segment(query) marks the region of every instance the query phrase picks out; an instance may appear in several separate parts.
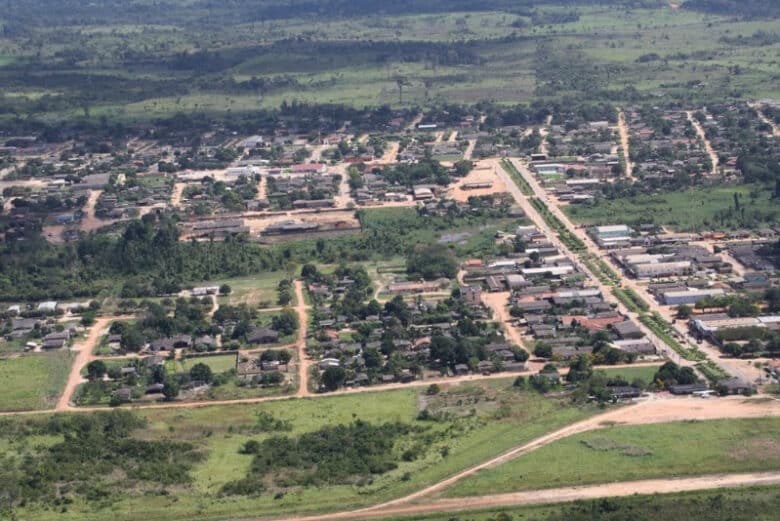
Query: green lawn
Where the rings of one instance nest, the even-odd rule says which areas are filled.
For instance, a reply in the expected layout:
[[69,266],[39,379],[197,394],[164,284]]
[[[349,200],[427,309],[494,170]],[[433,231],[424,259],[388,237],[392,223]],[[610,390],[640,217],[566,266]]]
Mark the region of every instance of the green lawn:
[[58,351],[50,353],[29,354],[13,358],[0,359],[0,380],[3,384],[3,390],[0,394],[0,411],[14,411],[53,408],[65,384],[69,373],[72,360],[72,356],[67,351]]
[[[780,223],[780,211],[776,200],[771,199],[772,188],[758,185],[737,185],[700,188],[656,195],[643,195],[612,200],[602,199],[591,205],[568,205],[562,208],[575,222],[599,225],[621,223],[633,224],[641,218],[651,217],[655,223],[667,225],[681,231],[696,231],[708,229],[721,229],[753,227]],[[739,221],[735,218],[722,220],[716,218],[716,213],[734,207],[734,193],[740,194],[741,202],[745,209],[746,221]]]
[[780,418],[683,422],[637,426],[617,426],[573,436],[556,442],[498,467],[484,471],[457,484],[446,492],[447,496],[454,497],[597,483],[746,471],[756,472],[780,469]]
[[[262,273],[252,276],[219,280],[196,285],[199,286],[228,284],[232,291],[228,297],[219,297],[220,304],[226,304],[237,305],[243,303],[268,307],[277,307],[277,286],[282,279],[290,277],[287,273],[280,271]],[[296,304],[295,295],[293,291],[293,300],[291,306]]]
[[604,369],[601,368],[597,369],[606,373],[608,377],[615,377],[620,376],[630,383],[631,383],[636,379],[640,379],[646,384],[652,383],[655,374],[660,366],[660,364],[656,365],[651,365],[631,367],[616,367]]
[[[420,390],[411,389],[346,396],[188,409],[160,409],[142,411],[150,425],[138,435],[145,438],[172,438],[193,443],[207,453],[207,459],[194,467],[192,485],[160,495],[121,497],[108,508],[75,500],[63,514],[31,507],[18,515],[25,519],[102,520],[109,514],[116,521],[143,519],[148,521],[181,519],[198,520],[344,510],[385,500],[411,492],[531,439],[599,411],[596,407],[576,408],[566,400],[546,398],[535,393],[518,391],[511,386],[511,380],[496,380],[489,383],[457,387],[453,392],[429,400],[449,400],[454,417],[437,422],[416,420],[421,402]],[[252,458],[237,451],[249,439],[261,440],[276,433],[253,432],[260,411],[290,423],[291,431],[281,434],[292,435],[313,431],[323,426],[350,422],[357,419],[378,423],[397,421],[416,424],[429,430],[430,438],[421,455],[413,461],[398,461],[398,468],[374,477],[363,485],[342,485],[289,489],[275,500],[273,488],[252,497],[244,496],[220,497],[219,490],[224,483],[243,476]],[[441,455],[445,446],[449,452]]]
[[220,373],[236,368],[236,353],[229,354],[188,358],[184,360],[166,361],[166,368],[173,372],[187,372],[195,365],[201,363],[210,367],[213,373]]

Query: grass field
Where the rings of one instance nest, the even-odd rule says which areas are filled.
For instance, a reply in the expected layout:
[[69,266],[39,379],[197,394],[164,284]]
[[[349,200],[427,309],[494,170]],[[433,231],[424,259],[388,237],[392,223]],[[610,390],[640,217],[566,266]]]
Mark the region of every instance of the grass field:
[[236,364],[236,353],[230,354],[187,358],[183,360],[166,361],[166,369],[175,372],[187,372],[195,365],[201,363],[210,367],[213,373],[221,373],[235,368]]
[[[226,279],[224,279],[202,284],[202,286],[228,284],[231,288],[232,292],[226,297],[219,297],[220,303],[225,304],[237,305],[243,303],[253,305],[259,305],[263,307],[276,307],[278,298],[277,287],[281,280],[290,277],[287,273],[280,271],[261,273],[255,276]],[[292,292],[293,300],[291,306],[296,304],[295,294]]]
[[780,418],[725,420],[701,422],[685,422],[638,426],[618,426],[581,434],[556,442],[522,457],[464,480],[445,493],[449,496],[491,494],[521,490],[608,482],[733,472],[755,472],[780,469]]
[[697,188],[691,190],[653,195],[647,195],[611,200],[598,200],[594,205],[568,205],[562,208],[574,222],[600,225],[620,223],[634,224],[641,219],[645,221],[649,218],[655,223],[669,226],[674,229],[682,231],[697,231],[709,229],[740,228],[741,224],[734,221],[720,221],[716,219],[716,212],[725,210],[734,205],[734,193],[739,193],[746,205],[746,214],[748,218],[752,215],[761,217],[754,220],[754,225],[776,225],[780,220],[780,211],[775,200],[771,199],[772,189],[758,185],[738,185]]
[[0,359],[0,382],[3,382],[3,391],[0,395],[0,411],[11,411],[41,409],[46,409],[54,407],[68,377],[73,356],[64,350],[50,353],[32,354],[11,358]]
[[646,384],[652,383],[655,374],[660,366],[660,365],[651,365],[631,367],[617,367],[602,369],[597,369],[605,372],[608,377],[615,377],[620,376],[630,383],[631,383],[636,379],[640,379]]
[[[597,408],[577,408],[564,401],[542,397],[535,393],[518,391],[511,386],[511,380],[494,380],[489,383],[461,386],[437,398],[451,402],[447,410],[454,414],[446,421],[422,422],[415,419],[421,406],[421,391],[412,389],[325,398],[191,409],[147,410],[142,413],[149,421],[149,426],[138,435],[144,438],[171,438],[192,442],[208,455],[206,461],[197,465],[192,473],[193,485],[177,490],[170,490],[167,495],[119,498],[109,507],[111,517],[116,521],[143,519],[150,521],[179,519],[196,520],[339,510],[373,503],[408,493],[540,435],[597,412]],[[273,488],[254,497],[239,496],[220,497],[218,493],[223,483],[244,475],[252,457],[239,454],[238,450],[247,439],[261,440],[275,433],[255,432],[257,414],[262,412],[290,423],[292,435],[313,431],[323,426],[350,422],[357,419],[378,423],[397,421],[417,424],[429,429],[430,441],[422,455],[413,461],[400,461],[397,469],[375,477],[363,486],[345,485],[290,489],[275,499]],[[41,520],[55,519],[104,520],[109,510],[75,501],[64,514],[30,508],[19,513],[22,518]],[[449,454],[441,455],[445,445]],[[462,405],[453,405],[459,399]]]

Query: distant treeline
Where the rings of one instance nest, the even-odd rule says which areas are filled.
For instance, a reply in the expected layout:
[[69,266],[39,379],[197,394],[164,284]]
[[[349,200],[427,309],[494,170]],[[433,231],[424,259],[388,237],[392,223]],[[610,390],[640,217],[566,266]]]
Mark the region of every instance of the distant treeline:
[[0,11],[7,22],[3,30],[6,36],[24,33],[27,28],[77,25],[132,24],[149,24],[151,19],[160,24],[218,27],[226,24],[247,23],[296,18],[347,18],[376,15],[404,15],[449,12],[467,12],[496,10],[525,14],[542,5],[576,7],[591,4],[636,7],[654,7],[662,4],[660,0],[532,0],[484,0],[480,2],[469,0],[398,0],[391,2],[380,0],[200,0],[193,1],[165,0],[150,2],[143,0],[103,0],[99,2],[86,2],[82,0],[0,0]]
[[776,0],[688,0],[683,4],[683,8],[715,14],[735,16],[742,16],[752,18],[761,18],[780,17],[780,3]]

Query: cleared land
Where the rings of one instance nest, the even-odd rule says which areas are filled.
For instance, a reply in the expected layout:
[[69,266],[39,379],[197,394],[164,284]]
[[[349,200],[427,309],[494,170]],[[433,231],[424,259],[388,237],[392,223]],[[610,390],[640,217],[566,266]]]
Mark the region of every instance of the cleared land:
[[74,356],[64,350],[50,353],[32,354],[9,358],[0,359],[0,381],[3,385],[3,390],[0,394],[0,411],[14,411],[44,409],[49,409],[54,407],[65,385]]
[[527,455],[464,480],[447,491],[446,496],[479,495],[564,486],[658,478],[674,478],[693,475],[780,470],[780,418],[755,419],[673,423],[639,426],[618,426],[576,435],[556,442]]
[[746,214],[756,216],[759,223],[769,224],[777,223],[780,216],[776,200],[772,199],[772,187],[757,185],[739,185],[707,187],[655,195],[642,195],[611,200],[601,199],[591,205],[568,205],[561,207],[574,222],[588,224],[636,223],[638,219],[649,220],[682,231],[698,231],[723,227],[717,218],[717,213],[733,206],[734,194],[738,193],[746,202]]

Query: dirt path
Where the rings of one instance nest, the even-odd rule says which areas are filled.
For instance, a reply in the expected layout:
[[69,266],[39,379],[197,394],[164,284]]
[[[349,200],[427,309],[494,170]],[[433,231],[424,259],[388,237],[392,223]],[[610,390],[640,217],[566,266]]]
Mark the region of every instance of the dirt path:
[[172,207],[177,208],[181,205],[181,201],[184,190],[186,186],[186,183],[175,183],[173,188],[170,203]]
[[295,279],[294,284],[296,299],[296,305],[295,310],[298,316],[299,326],[299,334],[296,344],[298,360],[298,390],[295,395],[297,397],[307,397],[312,395],[309,389],[309,370],[311,363],[311,359],[307,356],[305,348],[308,331],[308,326],[309,318],[303,290],[303,282],[299,279]]
[[448,141],[450,143],[454,143],[457,141],[458,131],[456,130],[450,133]]
[[634,179],[633,172],[634,167],[633,163],[630,159],[629,131],[626,122],[624,113],[621,109],[619,113],[618,122],[618,129],[620,140],[620,145],[623,152],[625,163],[625,173],[626,177],[633,180]]
[[757,473],[708,475],[687,478],[646,480],[538,490],[496,495],[460,498],[442,499],[423,504],[393,507],[375,511],[351,512],[329,515],[283,518],[289,521],[345,521],[388,518],[402,516],[413,516],[443,512],[453,512],[533,505],[565,503],[603,498],[622,497],[637,495],[663,494],[753,486],[780,485],[780,472]]
[[380,159],[375,162],[382,164],[395,163],[398,153],[400,146],[399,142],[389,142],[389,146]]
[[755,109],[760,120],[764,123],[768,125],[772,128],[772,134],[776,137],[780,137],[780,127],[767,117],[760,108],[757,104],[751,104],[750,106]]
[[712,165],[711,174],[716,174],[718,170],[719,160],[717,155],[706,136],[706,134],[703,128],[697,119],[693,117],[693,113],[687,110],[686,114],[688,119],[693,126],[698,136],[703,142],[706,152],[710,158]]
[[267,197],[267,175],[262,175],[256,185],[258,192],[257,196],[257,200],[265,200]]
[[477,140],[473,139],[468,141],[468,146],[464,152],[463,160],[471,160],[473,155],[474,150],[477,142]]
[[55,408],[55,411],[63,411],[71,409],[70,400],[78,385],[84,382],[80,372],[92,358],[94,350],[99,343],[101,338],[110,324],[116,318],[112,317],[97,318],[86,339],[79,343],[79,349],[77,354],[71,365],[71,370],[66,384]]
[[405,129],[408,131],[412,131],[416,129],[417,125],[422,121],[423,117],[423,113],[418,113],[413,119],[406,127]]

